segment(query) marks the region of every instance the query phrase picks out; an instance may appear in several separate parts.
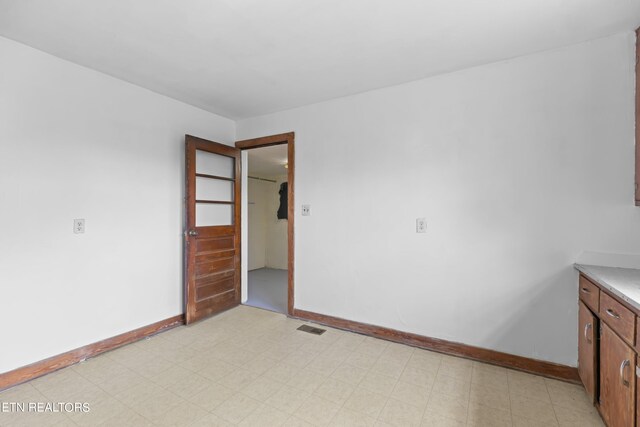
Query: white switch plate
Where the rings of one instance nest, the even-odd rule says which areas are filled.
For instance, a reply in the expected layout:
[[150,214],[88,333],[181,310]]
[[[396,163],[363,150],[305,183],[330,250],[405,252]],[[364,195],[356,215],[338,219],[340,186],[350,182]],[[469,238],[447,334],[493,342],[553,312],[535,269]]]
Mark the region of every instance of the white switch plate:
[[302,216],[310,216],[311,214],[311,206],[309,205],[302,205]]
[[426,233],[427,227],[427,223],[425,218],[417,218],[416,221],[416,232],[419,233]]
[[81,234],[85,232],[85,220],[83,219],[74,219],[74,233],[77,234]]

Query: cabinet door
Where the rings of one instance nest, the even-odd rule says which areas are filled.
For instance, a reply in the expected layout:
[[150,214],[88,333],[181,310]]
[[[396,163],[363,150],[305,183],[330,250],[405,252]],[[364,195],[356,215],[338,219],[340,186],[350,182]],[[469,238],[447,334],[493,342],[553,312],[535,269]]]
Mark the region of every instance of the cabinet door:
[[597,319],[581,300],[579,306],[578,367],[579,375],[592,402],[595,402],[596,378],[596,354],[597,356],[596,344]]
[[600,341],[600,407],[604,418],[608,427],[633,427],[635,419],[635,386],[636,382],[634,377],[635,363],[635,354],[633,350],[606,325],[601,323],[602,333]]

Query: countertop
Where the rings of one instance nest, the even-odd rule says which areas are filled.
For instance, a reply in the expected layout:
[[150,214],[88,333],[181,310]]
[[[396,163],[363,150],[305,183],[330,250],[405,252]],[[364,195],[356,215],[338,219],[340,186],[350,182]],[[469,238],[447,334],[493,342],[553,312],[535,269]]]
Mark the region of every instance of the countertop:
[[601,286],[622,299],[638,310],[640,310],[640,269],[625,268],[578,264],[574,264],[575,268],[587,276]]

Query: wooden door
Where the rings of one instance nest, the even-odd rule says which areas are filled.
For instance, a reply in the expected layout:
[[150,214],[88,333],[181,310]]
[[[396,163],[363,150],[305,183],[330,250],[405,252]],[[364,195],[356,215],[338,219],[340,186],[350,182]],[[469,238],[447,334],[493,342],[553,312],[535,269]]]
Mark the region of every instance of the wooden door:
[[188,135],[185,137],[186,147],[186,185],[185,276],[186,323],[188,324],[240,304],[240,182],[241,174],[239,149]]
[[579,335],[578,348],[578,367],[579,375],[592,402],[595,402],[596,378],[596,357],[597,353],[596,348],[596,343],[597,319],[582,301],[579,301],[579,327],[578,331]]
[[605,324],[602,322],[602,331],[600,341],[600,406],[603,417],[608,427],[633,427],[635,420],[635,386],[636,382],[634,377],[635,363],[635,354],[633,350]]

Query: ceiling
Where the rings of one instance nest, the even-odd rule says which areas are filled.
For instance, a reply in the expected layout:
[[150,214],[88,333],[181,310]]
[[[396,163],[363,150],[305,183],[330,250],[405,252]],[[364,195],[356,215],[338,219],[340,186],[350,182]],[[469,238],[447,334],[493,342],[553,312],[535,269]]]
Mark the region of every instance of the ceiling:
[[286,144],[271,146],[247,150],[248,156],[248,175],[258,177],[272,177],[286,174],[287,170],[284,166],[287,162],[288,157]]
[[0,0],[0,35],[212,112],[234,119],[246,118],[414,80],[441,73],[575,43],[633,29],[640,25],[640,0],[249,0]]

